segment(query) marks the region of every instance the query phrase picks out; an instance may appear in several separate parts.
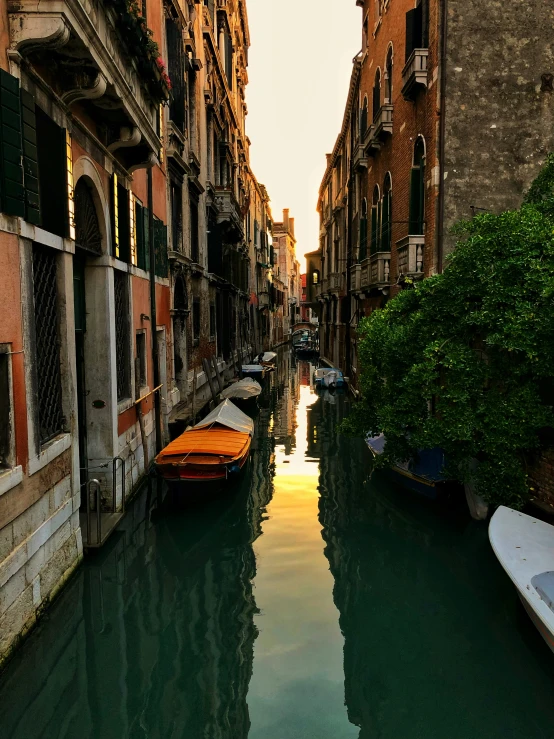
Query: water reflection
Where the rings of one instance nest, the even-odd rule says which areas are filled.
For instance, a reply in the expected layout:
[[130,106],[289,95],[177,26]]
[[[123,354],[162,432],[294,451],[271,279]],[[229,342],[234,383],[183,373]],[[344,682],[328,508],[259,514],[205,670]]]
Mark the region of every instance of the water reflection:
[[544,644],[518,605],[512,588],[490,551],[485,528],[470,522],[465,511],[440,509],[394,488],[380,476],[370,477],[369,456],[363,444],[337,435],[336,426],[349,410],[345,395],[313,394],[309,363],[295,361],[287,350],[279,352],[277,370],[261,395],[252,454],[246,475],[234,494],[193,509],[169,505],[159,508],[156,488],[142,490],[117,533],[97,557],[91,556],[14,660],[0,682],[0,734],[11,739],[143,739],[411,739],[433,737],[448,739],[535,739],[551,737],[554,720],[554,666]]

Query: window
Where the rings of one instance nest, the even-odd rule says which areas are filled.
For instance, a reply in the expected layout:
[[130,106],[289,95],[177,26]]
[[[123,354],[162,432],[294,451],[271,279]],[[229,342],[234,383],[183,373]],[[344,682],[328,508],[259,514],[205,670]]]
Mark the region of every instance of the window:
[[391,248],[392,224],[392,183],[390,174],[388,172],[384,181],[382,207],[382,223],[381,250],[385,252],[390,252]]
[[193,298],[192,315],[193,341],[197,344],[200,338],[201,323],[200,302],[200,298],[196,297],[197,298]]
[[381,211],[380,194],[379,187],[376,185],[373,192],[371,222],[371,254],[373,255],[381,250],[380,237],[380,229]]
[[65,130],[60,127],[45,113],[37,107],[36,112],[37,136],[36,141],[39,177],[39,187],[41,195],[41,228],[62,237],[68,236],[68,212],[69,160]]
[[368,126],[368,99],[365,95],[364,99],[360,117],[360,137],[363,139],[365,136]]
[[367,248],[368,226],[368,214],[367,199],[363,198],[360,221],[360,231],[359,254],[360,261],[364,260],[367,256]]
[[409,235],[423,235],[425,222],[425,143],[423,137],[419,136],[414,147],[414,156],[411,174],[409,211]]
[[13,450],[12,437],[13,432],[12,419],[11,365],[11,357],[9,353],[11,350],[11,344],[0,345],[0,470],[4,468],[9,468],[13,466],[13,459],[12,454]]
[[372,107],[373,119],[375,120],[380,110],[381,104],[381,70],[378,68],[376,72],[373,90],[373,109]]
[[34,244],[32,257],[35,343],[36,348],[37,406],[40,443],[45,443],[63,431],[65,423],[62,406],[61,374],[57,279],[57,253],[49,248]]
[[391,45],[388,50],[386,62],[385,75],[385,81],[384,104],[392,104],[392,96],[393,74],[393,49]]
[[182,251],[182,186],[172,179],[170,183],[171,211],[171,229],[172,241],[171,248],[175,251]]
[[143,330],[136,333],[136,378],[137,386],[136,391],[147,386],[147,371],[146,348],[146,332]]
[[198,263],[200,259],[199,250],[199,233],[198,210],[199,204],[195,193],[189,190],[190,196],[189,198],[190,202],[190,235],[191,253],[190,255],[193,262]]
[[169,110],[170,119],[183,134],[185,129],[185,60],[182,33],[181,29],[175,20],[168,18],[166,21],[166,32],[168,64],[168,72],[172,85],[172,92]]
[[149,231],[149,211],[135,198],[135,222],[136,244],[137,265],[140,269],[149,270],[150,266],[149,241],[148,237]]
[[315,285],[319,284],[319,272],[318,270],[314,270],[312,274],[312,284]]
[[120,401],[130,397],[131,393],[130,380],[130,358],[129,354],[130,330],[128,291],[128,281],[127,274],[114,269],[115,324],[116,342],[116,369],[117,391],[117,400]]
[[424,48],[428,48],[429,9],[428,0],[418,0],[418,5],[406,14],[406,63],[415,49]]
[[211,303],[210,306],[210,340],[214,339],[216,335],[216,307],[214,303]]
[[124,187],[115,173],[113,173],[111,183],[111,201],[112,239],[112,255],[121,260],[126,262],[130,261],[131,254],[130,209],[130,192]]

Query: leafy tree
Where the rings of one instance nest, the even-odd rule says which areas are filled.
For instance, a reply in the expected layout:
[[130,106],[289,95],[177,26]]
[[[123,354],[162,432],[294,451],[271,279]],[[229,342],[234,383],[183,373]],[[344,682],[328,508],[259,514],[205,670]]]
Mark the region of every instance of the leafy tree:
[[[529,497],[526,469],[532,454],[540,445],[540,430],[553,424],[550,392],[554,370],[554,156],[550,156],[519,210],[481,215],[456,227],[459,242],[443,274],[428,278],[399,294],[383,308],[361,322],[359,347],[362,398],[345,424],[345,430],[354,433],[385,434],[387,442],[379,464],[387,465],[414,455],[418,449],[440,446],[445,450],[449,475],[463,482],[473,477],[482,496],[492,503],[521,507]],[[471,460],[479,461],[472,473]]]

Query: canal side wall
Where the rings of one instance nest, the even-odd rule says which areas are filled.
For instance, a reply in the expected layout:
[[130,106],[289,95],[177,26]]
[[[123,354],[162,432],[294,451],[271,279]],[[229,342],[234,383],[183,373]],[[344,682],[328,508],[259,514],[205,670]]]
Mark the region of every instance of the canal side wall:
[[67,580],[82,559],[83,552],[79,518],[80,493],[72,494],[71,475],[67,475],[54,485],[23,513],[0,531],[0,668]]
[[529,482],[533,499],[541,508],[545,508],[549,511],[554,514],[554,448],[548,448],[542,452],[539,458],[529,472]]

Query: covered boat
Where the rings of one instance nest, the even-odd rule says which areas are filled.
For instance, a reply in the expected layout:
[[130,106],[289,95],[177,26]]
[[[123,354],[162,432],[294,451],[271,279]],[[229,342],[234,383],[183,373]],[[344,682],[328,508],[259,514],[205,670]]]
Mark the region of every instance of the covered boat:
[[262,380],[265,376],[267,370],[266,367],[260,364],[251,364],[249,365],[242,365],[241,369],[243,376],[251,377],[257,380]]
[[492,518],[489,527],[489,539],[494,552],[503,568],[511,579],[526,610],[550,648],[554,653],[554,526],[533,517],[500,505]]
[[253,421],[230,401],[226,399],[200,423],[186,431],[162,450],[155,460],[157,470],[168,483],[194,482],[201,483],[224,481],[238,474],[248,459],[254,427]]
[[234,400],[247,400],[258,397],[262,391],[261,385],[255,380],[251,378],[244,378],[236,382],[231,385],[222,392],[222,397]]
[[[442,472],[445,465],[444,450],[437,448],[425,450],[418,450],[417,456],[403,462],[398,462],[390,468],[397,482],[414,491],[427,497],[434,499],[438,497],[441,485],[447,481]],[[374,437],[368,436],[366,442],[370,450],[375,457],[380,456],[384,451],[386,440],[384,433]]]
[[314,382],[317,387],[325,387],[329,389],[336,389],[345,387],[346,383],[342,371],[339,369],[332,367],[330,368],[319,368],[315,370],[314,377]]

